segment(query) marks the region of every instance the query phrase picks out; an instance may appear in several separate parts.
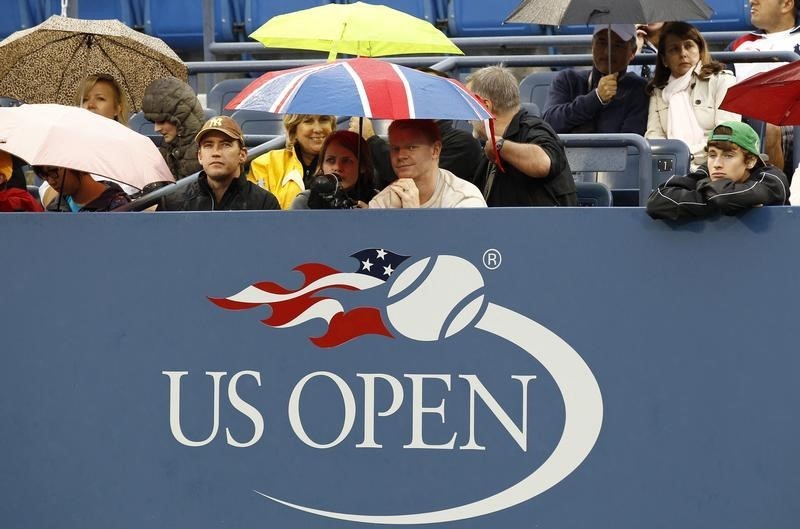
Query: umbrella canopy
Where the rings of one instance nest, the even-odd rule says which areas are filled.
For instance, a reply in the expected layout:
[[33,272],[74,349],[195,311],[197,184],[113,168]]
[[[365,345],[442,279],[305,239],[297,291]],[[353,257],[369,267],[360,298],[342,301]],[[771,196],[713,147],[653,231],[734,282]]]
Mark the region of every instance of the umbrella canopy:
[[326,51],[330,52],[329,60],[334,60],[337,53],[370,57],[424,53],[447,54],[464,54],[441,31],[426,21],[382,5],[373,5],[361,2],[349,4],[334,3],[277,16],[272,18],[249,36],[268,47]]
[[510,23],[531,23],[552,25],[579,24],[643,23],[676,20],[709,19],[714,11],[702,0],[523,0],[508,17],[505,22]]
[[151,182],[175,181],[162,156],[152,141],[117,122],[80,108],[53,104],[26,104],[18,107],[0,108],[0,149],[21,158],[30,164],[64,167],[95,174],[140,189]]
[[0,95],[14,97],[30,103],[50,103],[73,104],[81,79],[94,74],[108,74],[116,79],[128,98],[128,106],[134,111],[140,110],[144,91],[151,81],[172,75],[183,80],[187,80],[187,68],[178,56],[162,40],[142,34],[115,20],[83,20],[53,15],[43,23],[32,28],[16,32],[0,42]]
[[268,73],[255,80],[229,102],[226,108],[260,110],[275,113],[293,113],[368,117],[378,119],[439,119],[476,120],[491,119],[492,115],[478,98],[459,82],[375,59],[356,58]]
[[800,62],[793,62],[772,70],[755,75],[729,88],[720,106],[721,109],[729,111],[777,125],[786,126],[800,125]]

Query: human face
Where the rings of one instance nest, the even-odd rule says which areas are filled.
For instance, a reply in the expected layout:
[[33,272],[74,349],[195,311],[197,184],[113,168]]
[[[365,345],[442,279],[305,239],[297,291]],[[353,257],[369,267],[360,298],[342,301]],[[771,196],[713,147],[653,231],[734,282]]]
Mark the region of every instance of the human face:
[[63,196],[70,196],[77,192],[80,186],[79,180],[72,170],[60,167],[44,166],[34,166],[34,171],[41,179],[47,181],[53,189]]
[[207,176],[214,181],[223,181],[239,177],[241,166],[246,160],[246,149],[241,146],[238,141],[219,131],[211,131],[202,136],[198,150],[198,159]]
[[405,128],[401,129],[391,129],[389,137],[391,163],[395,173],[400,178],[410,178],[418,182],[423,181],[427,178],[432,178],[434,172],[438,166],[438,160],[441,149],[441,142],[430,143],[424,135],[414,129]]
[[635,48],[625,41],[612,31],[611,34],[611,68],[609,72],[609,48],[608,31],[604,30],[594,35],[592,41],[592,51],[593,61],[595,68],[605,75],[609,73],[624,72],[635,54]]
[[304,153],[312,157],[318,155],[326,138],[332,131],[332,123],[327,119],[323,117],[314,115],[308,115],[297,125],[296,138]]
[[354,186],[358,179],[358,164],[354,153],[336,141],[332,141],[328,146],[322,159],[322,169],[325,174],[333,173],[337,174],[341,179],[342,187],[346,189]]
[[789,28],[783,28],[783,21],[787,14],[795,8],[790,0],[750,0],[750,12],[752,25],[767,32],[773,32]]
[[714,146],[709,146],[708,151],[708,159],[707,163],[709,171],[709,176],[712,181],[723,179],[728,179],[734,182],[743,182],[749,177],[749,173],[755,164],[754,160],[746,161],[745,152],[739,148],[735,148],[730,150],[724,150]]
[[169,143],[173,142],[176,138],[178,133],[177,126],[173,123],[169,121],[158,121],[154,123],[154,128],[155,132],[161,134],[163,137],[164,142]]
[[121,111],[121,107],[120,103],[117,99],[114,88],[108,81],[98,80],[82,97],[82,102],[81,107],[89,110],[94,113],[101,115],[110,119],[116,119]]
[[683,39],[675,34],[671,34],[666,37],[664,49],[665,51],[665,56],[662,60],[674,77],[681,77],[696,66],[700,59],[700,50],[696,42],[690,39]]

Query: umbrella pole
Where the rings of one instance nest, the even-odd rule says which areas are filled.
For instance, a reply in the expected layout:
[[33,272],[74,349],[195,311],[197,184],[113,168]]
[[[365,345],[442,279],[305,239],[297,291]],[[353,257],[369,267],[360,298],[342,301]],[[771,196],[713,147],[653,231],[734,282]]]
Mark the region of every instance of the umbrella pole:
[[[359,115],[358,137],[356,154],[357,156],[357,183],[361,176],[361,146],[363,122],[363,117]],[[373,185],[371,181],[369,185]]]
[[611,71],[611,66],[612,62],[611,57],[612,49],[611,38],[611,25],[609,22],[607,29],[608,56],[607,58],[608,60],[608,72],[609,76],[612,72]]

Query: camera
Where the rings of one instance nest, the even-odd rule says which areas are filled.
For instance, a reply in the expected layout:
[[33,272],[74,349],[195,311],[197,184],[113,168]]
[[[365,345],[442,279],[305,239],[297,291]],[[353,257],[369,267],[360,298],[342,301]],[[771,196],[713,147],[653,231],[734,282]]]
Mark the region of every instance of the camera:
[[310,191],[308,202],[309,209],[350,209],[356,207],[357,201],[349,197],[341,185],[341,179],[337,174],[333,173],[326,174],[315,176],[312,180],[309,187]]

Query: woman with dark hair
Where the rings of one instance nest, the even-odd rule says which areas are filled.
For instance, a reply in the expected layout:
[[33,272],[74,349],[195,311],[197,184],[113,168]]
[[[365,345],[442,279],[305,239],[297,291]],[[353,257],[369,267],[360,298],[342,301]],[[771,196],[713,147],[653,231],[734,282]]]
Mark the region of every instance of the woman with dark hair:
[[376,195],[374,168],[366,141],[355,132],[340,130],[332,133],[327,137],[320,150],[318,166],[316,172],[317,177],[311,181],[309,188],[299,193],[292,202],[291,209],[331,209],[355,207],[364,207]]
[[669,22],[663,28],[659,37],[658,54],[654,77],[647,87],[650,101],[646,139],[682,139],[694,155],[693,169],[706,161],[705,147],[708,134],[720,123],[740,119],[739,115],[718,109],[729,87],[736,83],[735,76],[720,63],[711,59],[706,41],[695,26],[685,22]]

